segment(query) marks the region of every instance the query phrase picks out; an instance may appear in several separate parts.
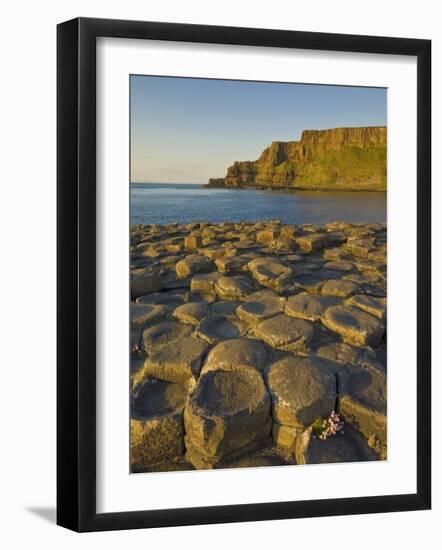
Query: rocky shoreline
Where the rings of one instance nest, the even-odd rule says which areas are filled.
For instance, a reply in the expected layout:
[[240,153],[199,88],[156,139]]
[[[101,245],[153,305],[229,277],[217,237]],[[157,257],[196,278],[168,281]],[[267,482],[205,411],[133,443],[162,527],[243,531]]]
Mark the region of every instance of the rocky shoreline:
[[210,178],[205,188],[263,188],[271,190],[285,189],[357,191],[386,191],[387,157],[387,128],[383,126],[373,127],[337,128],[325,130],[303,130],[300,141],[275,141],[263,151],[256,161],[236,161],[228,167],[226,175],[220,178]]
[[[131,226],[131,470],[137,472],[382,460],[387,457],[386,408],[386,225],[336,222],[324,226],[283,224],[275,220],[252,223],[203,223]],[[326,438],[321,435],[333,410],[344,424],[341,431]]]

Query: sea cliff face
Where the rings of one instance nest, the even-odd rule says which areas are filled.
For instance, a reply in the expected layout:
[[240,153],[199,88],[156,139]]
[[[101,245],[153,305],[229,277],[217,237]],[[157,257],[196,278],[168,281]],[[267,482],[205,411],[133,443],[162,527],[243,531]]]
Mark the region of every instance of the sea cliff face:
[[304,130],[300,141],[292,141],[286,142],[276,141],[264,150],[256,161],[237,161],[227,169],[225,178],[211,178],[206,187],[251,187],[277,189],[367,190],[386,191],[387,133],[386,127],[360,127],[358,128],[340,128],[325,130]]

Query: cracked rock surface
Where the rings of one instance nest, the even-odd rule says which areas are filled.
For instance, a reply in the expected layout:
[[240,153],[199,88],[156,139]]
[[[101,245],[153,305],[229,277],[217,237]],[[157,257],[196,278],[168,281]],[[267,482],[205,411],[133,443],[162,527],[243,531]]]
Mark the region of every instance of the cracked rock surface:
[[[254,223],[202,223],[159,225],[134,225],[131,229],[131,327],[130,331],[131,383],[131,468],[133,472],[151,472],[382,460],[387,458],[386,345],[387,310],[386,289],[386,225],[336,222],[322,226],[286,224],[273,220]],[[316,426],[336,410],[344,424],[341,432],[322,441]]]

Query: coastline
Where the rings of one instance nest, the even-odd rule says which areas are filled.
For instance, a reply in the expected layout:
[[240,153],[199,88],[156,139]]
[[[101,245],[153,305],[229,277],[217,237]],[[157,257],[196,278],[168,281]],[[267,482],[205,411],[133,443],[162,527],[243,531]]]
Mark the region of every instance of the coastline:
[[[138,225],[131,226],[131,402],[131,465],[133,472],[343,462],[386,459],[386,224],[340,223],[293,225],[272,221]],[[328,416],[335,409],[345,424],[345,432],[323,441],[314,437],[318,419]]]
[[202,184],[201,187],[208,189],[218,189],[241,190],[243,189],[248,190],[256,190],[274,192],[293,193],[301,191],[330,192],[368,192],[387,193],[387,189],[366,188],[356,187],[345,187],[345,188],[314,186],[302,187],[298,186],[282,187],[276,187],[269,185],[250,185],[232,186],[209,184]]

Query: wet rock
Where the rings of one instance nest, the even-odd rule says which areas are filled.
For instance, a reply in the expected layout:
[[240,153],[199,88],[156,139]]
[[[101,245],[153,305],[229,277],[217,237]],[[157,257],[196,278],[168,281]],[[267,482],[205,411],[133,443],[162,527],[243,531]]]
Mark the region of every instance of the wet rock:
[[250,324],[256,324],[270,317],[283,313],[286,301],[286,299],[277,295],[277,294],[272,291],[269,290],[265,291],[259,291],[254,293],[247,297],[245,303],[238,307],[236,311],[237,316],[244,321]]
[[145,361],[144,366],[144,371],[145,375],[172,382],[183,382],[195,376],[199,375],[202,363],[208,351],[208,345],[196,338],[190,337],[184,337],[151,352]]
[[184,413],[186,436],[186,445],[191,462],[194,463],[198,455],[208,457],[209,461],[197,461],[196,467],[213,467],[222,457],[226,457],[259,441],[268,436],[271,428],[270,409],[270,398],[261,375],[256,369],[245,367],[240,370],[231,372],[219,371],[211,371],[201,376],[195,389],[191,395]]
[[163,322],[144,330],[142,337],[144,350],[148,352],[152,351],[184,337],[190,336],[193,330],[191,326],[176,322]]
[[214,287],[217,294],[224,299],[228,298],[233,299],[244,299],[245,297],[253,292],[254,288],[253,282],[248,278],[240,276],[231,276],[229,277],[220,277],[216,282]]
[[173,311],[173,317],[174,317],[181,322],[195,325],[199,324],[201,320],[209,314],[209,307],[207,303],[203,301],[198,302],[192,302],[181,305]]
[[248,268],[252,275],[261,285],[277,290],[283,289],[291,280],[293,276],[293,269],[289,266],[275,259],[267,257],[265,258],[258,258],[248,263]]
[[234,339],[226,340],[216,345],[209,353],[201,373],[213,370],[220,370],[229,371],[241,369],[245,366],[254,368],[262,371],[271,361],[271,353],[262,342],[253,339],[245,338]]
[[323,316],[326,309],[340,303],[339,299],[333,297],[321,296],[315,296],[305,293],[301,293],[294,296],[288,297],[286,306],[284,312],[288,316],[300,318],[312,321],[318,321]]
[[332,307],[327,309],[322,319],[323,324],[329,329],[339,334],[345,342],[361,347],[366,346],[375,347],[381,343],[385,328],[383,323],[376,317],[358,308],[351,306],[345,306],[341,305]]
[[241,337],[247,333],[247,326],[241,321],[221,315],[214,314],[203,319],[197,328],[196,335],[203,340],[211,344],[214,344],[224,340]]
[[278,361],[269,367],[266,374],[268,387],[272,398],[272,417],[281,424],[298,428],[302,428],[313,422],[317,417],[328,416],[334,410],[336,401],[336,381],[335,376],[326,361],[309,357],[289,356]]
[[387,302],[385,298],[378,298],[360,294],[351,297],[347,302],[348,305],[354,306],[383,320],[385,319],[386,315],[386,304]]
[[167,307],[160,305],[153,305],[147,304],[131,303],[130,311],[131,317],[131,324],[132,328],[141,328],[149,324],[156,322],[158,322],[164,318],[168,311]]
[[184,436],[183,411],[187,393],[187,387],[182,384],[172,384],[154,379],[149,377],[141,384],[137,388],[133,395],[131,409],[131,462],[132,468],[140,468],[147,467],[156,463],[170,460],[183,455],[184,451]]
[[285,315],[277,315],[258,324],[254,329],[254,334],[272,347],[287,351],[296,351],[307,352],[315,333],[313,324],[303,319],[292,318]]
[[176,263],[176,271],[177,277],[181,278],[185,278],[198,273],[202,273],[211,271],[212,267],[211,261],[205,256],[197,254],[190,254],[183,259]]
[[162,280],[160,275],[158,272],[145,270],[134,275],[131,279],[131,291],[132,299],[155,292],[161,290],[162,286]]
[[347,297],[360,291],[360,285],[352,281],[340,279],[334,279],[326,281],[321,288],[321,293],[326,296]]
[[339,375],[339,385],[338,410],[343,419],[353,425],[357,430],[363,434],[384,460],[386,458],[387,440],[387,384],[385,372],[370,366],[345,368]]

